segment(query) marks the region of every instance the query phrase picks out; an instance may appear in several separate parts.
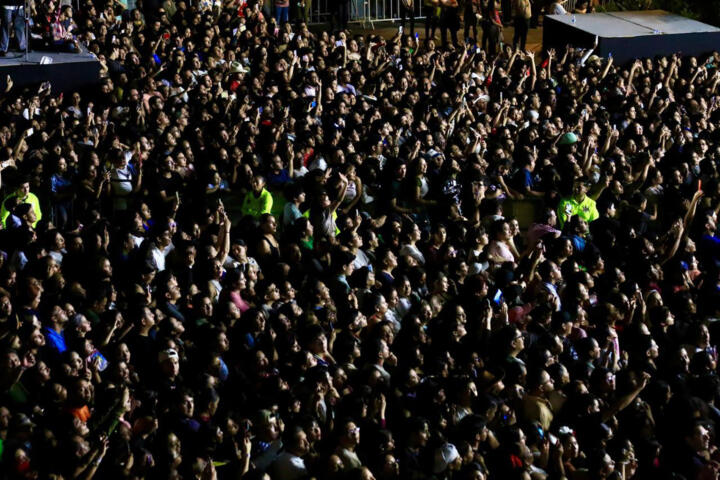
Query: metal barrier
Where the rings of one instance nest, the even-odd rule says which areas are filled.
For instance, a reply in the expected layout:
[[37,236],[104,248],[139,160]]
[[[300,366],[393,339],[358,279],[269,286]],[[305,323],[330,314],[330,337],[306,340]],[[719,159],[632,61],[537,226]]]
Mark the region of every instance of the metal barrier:
[[[369,26],[374,28],[374,21],[397,21],[401,19],[400,0],[350,0],[349,19],[350,23],[361,23],[364,29]],[[335,10],[330,6],[346,0],[312,0],[312,9],[310,13],[310,24],[316,24],[331,23]],[[414,15],[417,20],[424,20],[425,16],[423,12],[423,0],[414,0]],[[578,0],[568,0],[563,5],[568,12],[572,13],[576,6]],[[599,4],[604,4],[606,0],[601,0]]]
[[[374,21],[401,20],[400,0],[350,0],[349,19],[350,23],[361,23],[365,29],[369,25],[374,28]],[[330,6],[344,0],[313,0],[312,10],[310,16],[310,23],[317,24],[330,23],[336,10]],[[414,0],[414,14],[416,19],[420,19],[424,18],[422,0]]]

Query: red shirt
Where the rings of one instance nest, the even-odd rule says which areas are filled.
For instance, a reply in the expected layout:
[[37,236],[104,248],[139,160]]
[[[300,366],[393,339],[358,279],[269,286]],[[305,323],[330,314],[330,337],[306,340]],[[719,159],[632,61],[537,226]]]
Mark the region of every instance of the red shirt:
[[77,418],[83,421],[83,422],[87,422],[91,417],[91,413],[89,407],[86,405],[78,408],[70,409],[70,413]]

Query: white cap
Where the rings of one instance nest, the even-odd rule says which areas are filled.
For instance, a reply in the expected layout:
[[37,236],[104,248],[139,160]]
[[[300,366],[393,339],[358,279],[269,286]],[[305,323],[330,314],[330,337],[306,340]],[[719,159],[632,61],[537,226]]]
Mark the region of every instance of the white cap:
[[450,443],[445,443],[435,451],[434,466],[433,473],[438,474],[444,472],[450,464],[454,462],[460,456],[456,447]]
[[179,355],[176,350],[172,349],[167,349],[165,350],[160,352],[158,356],[159,363],[161,363],[169,359],[173,359],[174,358],[179,360]]

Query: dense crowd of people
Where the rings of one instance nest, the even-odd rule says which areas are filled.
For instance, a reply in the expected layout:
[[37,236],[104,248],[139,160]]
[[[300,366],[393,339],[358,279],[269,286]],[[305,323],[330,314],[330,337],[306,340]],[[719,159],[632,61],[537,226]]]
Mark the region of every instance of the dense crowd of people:
[[[123,2],[88,3],[62,10],[72,41],[85,43],[102,63],[102,81],[97,90],[59,94],[48,83],[29,91],[8,84],[0,99],[2,202],[0,241],[0,470],[4,478],[401,479],[711,479],[719,473],[716,425],[720,420],[716,341],[720,316],[720,203],[719,56],[645,58],[625,67],[580,48],[534,54],[505,46],[494,56],[470,43],[444,47],[406,33],[390,39],[345,31],[312,33],[305,22],[287,23],[287,9],[268,17],[257,3],[164,1],[124,10]],[[51,0],[37,7],[49,20],[59,7]]]

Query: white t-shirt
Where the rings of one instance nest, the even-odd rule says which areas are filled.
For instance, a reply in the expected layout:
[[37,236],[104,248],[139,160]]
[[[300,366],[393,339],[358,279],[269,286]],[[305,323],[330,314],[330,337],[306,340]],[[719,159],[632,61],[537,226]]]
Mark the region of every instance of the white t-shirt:
[[131,236],[133,240],[135,248],[139,248],[141,245],[144,240],[145,242],[145,237],[139,236],[137,236],[133,234],[131,234]]
[[551,6],[551,12],[549,13],[556,15],[563,15],[567,14],[567,12],[563,6],[560,3],[556,3]]
[[355,254],[355,256],[354,265],[356,269],[364,267],[370,264],[370,259],[364,251],[360,249],[359,248]]
[[288,452],[282,452],[271,466],[270,471],[275,479],[276,478],[286,480],[298,480],[307,476],[308,472],[303,459],[302,458]]
[[174,246],[171,244],[163,250],[161,250],[155,245],[150,249],[151,254],[159,273],[165,270],[165,263],[167,255],[174,249]]
[[315,157],[315,158],[312,162],[309,167],[310,170],[319,169],[323,171],[325,171],[326,170],[328,166],[326,160],[321,156],[319,155]]
[[127,197],[129,197],[133,190],[133,184],[132,182],[133,176],[132,172],[127,165],[123,169],[113,168],[111,171],[111,186],[113,197],[113,205],[116,210],[123,210],[127,209]]
[[401,256],[408,255],[413,258],[421,265],[425,265],[425,260],[424,256],[420,250],[414,245],[406,244],[401,247],[400,252],[399,252]]
[[133,188],[132,181],[133,175],[127,164],[123,169],[113,168],[111,172],[111,186],[113,194],[122,196],[126,196],[132,192]]

